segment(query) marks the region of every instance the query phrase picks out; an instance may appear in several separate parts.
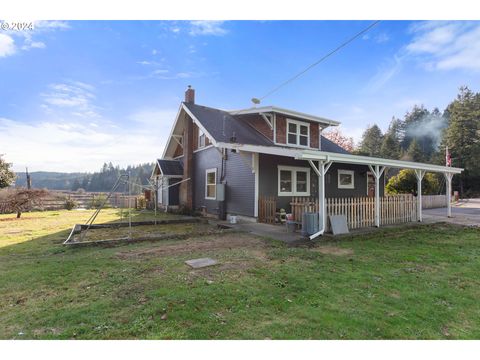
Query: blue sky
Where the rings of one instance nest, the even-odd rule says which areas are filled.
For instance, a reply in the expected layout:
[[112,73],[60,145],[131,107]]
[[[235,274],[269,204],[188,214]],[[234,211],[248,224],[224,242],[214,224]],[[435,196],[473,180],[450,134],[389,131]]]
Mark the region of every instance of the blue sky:
[[[35,23],[34,31],[0,31],[0,152],[21,172],[26,165],[32,170],[69,171],[95,171],[105,162],[123,165],[152,161],[160,156],[185,89],[190,83],[196,90],[197,103],[218,108],[233,109],[251,107],[251,97],[259,97],[307,66],[371,23],[367,21],[232,21],[225,22],[186,21],[52,21]],[[442,109],[456,96],[459,85],[467,85],[478,92],[480,75],[480,22],[439,22],[383,21],[369,32],[295,81],[264,100],[262,105],[275,105],[342,121],[342,131],[358,140],[366,126],[375,122],[385,129],[393,116],[402,117],[415,103]]]

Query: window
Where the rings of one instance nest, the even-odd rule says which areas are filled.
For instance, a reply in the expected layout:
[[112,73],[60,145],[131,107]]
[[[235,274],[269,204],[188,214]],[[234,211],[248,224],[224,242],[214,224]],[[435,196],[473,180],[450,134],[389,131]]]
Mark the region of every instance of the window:
[[278,196],[310,196],[310,169],[308,168],[295,167],[285,166],[278,166]]
[[205,135],[201,129],[198,129],[198,148],[202,148],[205,147]]
[[300,146],[309,147],[309,135],[310,125],[307,123],[297,121],[288,119],[287,122],[287,143],[291,145],[296,145]]
[[209,199],[214,200],[216,199],[216,180],[217,170],[215,167],[214,169],[210,169],[206,170],[206,178],[205,195],[205,199]]
[[341,189],[354,189],[354,171],[348,170],[338,170],[338,188]]

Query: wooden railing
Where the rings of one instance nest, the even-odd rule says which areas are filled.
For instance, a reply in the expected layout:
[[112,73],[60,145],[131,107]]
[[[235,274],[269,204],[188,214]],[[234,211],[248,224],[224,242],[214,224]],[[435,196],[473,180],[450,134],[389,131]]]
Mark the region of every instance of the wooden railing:
[[423,195],[422,198],[422,208],[424,209],[437,208],[446,207],[447,205],[447,200],[446,195]]
[[[349,229],[354,229],[373,226],[375,225],[375,198],[371,197],[357,197],[355,198],[326,198],[326,211],[327,215],[345,215],[347,219],[347,225]],[[388,196],[380,198],[380,217],[381,225],[405,223],[415,221],[417,217],[416,198],[410,194],[402,195]],[[293,197],[291,204],[291,212],[295,221],[302,222],[302,214],[305,212],[318,212],[318,199],[314,198],[300,197]],[[330,224],[327,220],[327,231],[330,231]]]
[[273,224],[275,223],[276,209],[276,196],[259,196],[258,211],[258,221],[262,223],[266,223]]

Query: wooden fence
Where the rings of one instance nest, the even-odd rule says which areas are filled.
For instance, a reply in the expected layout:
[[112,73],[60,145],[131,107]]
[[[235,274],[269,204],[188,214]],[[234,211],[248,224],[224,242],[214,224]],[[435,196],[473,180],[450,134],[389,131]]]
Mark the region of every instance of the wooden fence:
[[446,207],[447,205],[447,199],[446,195],[423,195],[422,198],[422,209],[439,208]]
[[[357,197],[355,198],[326,198],[326,209],[327,215],[345,215],[347,219],[347,224],[349,229],[354,229],[373,226],[375,225],[375,198],[371,197]],[[388,196],[380,198],[380,221],[381,225],[397,224],[415,221],[417,218],[416,198],[409,194],[404,195]],[[291,204],[291,212],[295,221],[301,222],[303,212],[318,212],[318,198],[293,197]],[[327,231],[330,231],[330,225],[327,219]]]
[[259,196],[258,211],[258,218],[259,222],[266,223],[274,224],[276,215],[276,196]]

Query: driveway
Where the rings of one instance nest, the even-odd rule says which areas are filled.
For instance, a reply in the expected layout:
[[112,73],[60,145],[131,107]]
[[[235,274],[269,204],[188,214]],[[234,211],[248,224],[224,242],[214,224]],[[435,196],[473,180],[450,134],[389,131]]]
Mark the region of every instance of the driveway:
[[475,199],[469,199],[461,200],[456,204],[452,206],[452,218],[446,218],[447,208],[425,209],[423,211],[423,218],[425,222],[436,222],[443,221],[462,225],[471,226],[476,226],[480,227],[480,199],[479,198]]

